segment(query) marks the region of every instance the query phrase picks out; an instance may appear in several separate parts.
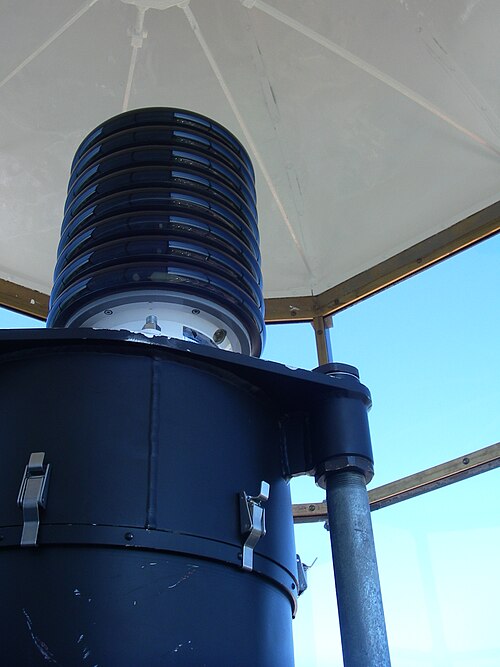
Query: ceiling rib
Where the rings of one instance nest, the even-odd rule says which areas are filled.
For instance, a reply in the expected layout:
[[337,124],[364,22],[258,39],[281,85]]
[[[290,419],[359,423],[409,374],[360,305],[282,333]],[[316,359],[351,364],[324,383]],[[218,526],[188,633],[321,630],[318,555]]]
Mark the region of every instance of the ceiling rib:
[[216,61],[202,33],[199,25],[191,9],[188,4],[179,5],[184,12],[188,21],[211,67],[236,118],[253,156],[259,168],[273,198],[284,222],[291,238],[300,256],[312,282],[312,272],[303,248],[295,232],[262,157],[228,86]]
[[138,49],[142,47],[143,42],[147,35],[147,34],[144,30],[144,24],[146,9],[138,6],[137,9],[137,15],[135,28],[131,34],[131,41],[132,51],[124,97],[122,107],[122,111],[124,112],[128,110],[132,86],[138,53]]
[[0,81],[0,89],[21,71],[56,40],[60,36],[93,6],[99,0],[90,0],[75,14],[67,21],[33,52]]
[[418,93],[380,70],[339,45],[296,20],[264,2],[260,0],[252,1],[251,6],[260,10],[280,22],[296,31],[350,63],[386,85],[443,121],[473,141],[496,155],[500,157],[500,149],[488,142],[484,138],[468,129],[456,121],[435,105]]

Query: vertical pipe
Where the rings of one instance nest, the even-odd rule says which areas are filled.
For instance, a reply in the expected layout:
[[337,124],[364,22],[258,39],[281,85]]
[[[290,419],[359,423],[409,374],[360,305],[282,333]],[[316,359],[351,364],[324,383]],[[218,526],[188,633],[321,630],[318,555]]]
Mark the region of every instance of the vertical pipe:
[[329,473],[326,483],[328,514],[343,654],[345,667],[390,667],[390,659],[380,587],[368,497],[364,476],[360,471],[341,470]]
[[322,316],[315,316],[312,322],[312,325],[314,329],[318,361],[319,366],[327,364],[333,361],[329,338],[327,330],[331,325],[331,318],[325,318]]

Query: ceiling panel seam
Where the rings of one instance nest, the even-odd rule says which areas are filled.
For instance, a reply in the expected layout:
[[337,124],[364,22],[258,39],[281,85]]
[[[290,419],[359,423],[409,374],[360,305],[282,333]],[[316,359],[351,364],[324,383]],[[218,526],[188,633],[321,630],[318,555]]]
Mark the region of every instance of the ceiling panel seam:
[[75,14],[58,29],[44,42],[8,74],[0,81],[0,88],[1,88],[20,72],[48,47],[91,8],[99,0],[90,0]]
[[297,236],[275,186],[254,140],[215,59],[203,35],[200,27],[191,9],[188,4],[179,5],[183,10],[190,25],[222,89],[227,101],[235,116],[252,154],[259,168],[283,220],[290,236],[309,275],[310,286],[312,286],[313,274],[304,250]]
[[138,49],[142,47],[143,41],[147,36],[147,32],[144,31],[144,24],[146,9],[142,7],[137,7],[136,27],[130,32],[131,38],[131,44],[132,50],[128,74],[122,106],[122,112],[128,111],[133,80],[138,56]]

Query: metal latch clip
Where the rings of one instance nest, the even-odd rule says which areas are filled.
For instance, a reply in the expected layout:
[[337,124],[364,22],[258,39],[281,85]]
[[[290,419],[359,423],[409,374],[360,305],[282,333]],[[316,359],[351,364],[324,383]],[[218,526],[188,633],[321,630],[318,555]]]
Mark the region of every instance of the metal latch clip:
[[17,503],[23,512],[23,528],[20,545],[23,546],[36,546],[39,527],[39,512],[40,508],[45,509],[47,500],[48,486],[51,464],[44,465],[45,452],[35,452],[30,455],[29,462],[25,469],[18,496]]
[[250,571],[253,569],[253,551],[258,541],[266,534],[265,521],[265,510],[261,505],[269,499],[270,484],[262,480],[259,494],[256,496],[249,496],[243,491],[239,493],[240,503],[240,522],[242,535],[246,537],[243,547],[242,558],[242,569]]
[[299,555],[300,554],[296,554],[297,569],[298,577],[298,597],[306,590],[308,586],[307,573],[309,569],[314,566],[318,558],[315,558],[311,565],[307,565],[303,563]]

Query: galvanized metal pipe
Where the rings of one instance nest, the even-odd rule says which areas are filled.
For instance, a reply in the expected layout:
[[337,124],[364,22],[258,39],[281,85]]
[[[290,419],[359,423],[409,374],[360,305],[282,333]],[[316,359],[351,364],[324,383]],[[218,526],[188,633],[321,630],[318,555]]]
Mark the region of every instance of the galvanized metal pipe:
[[326,482],[328,514],[344,662],[344,667],[390,667],[390,659],[379,579],[368,497],[364,475],[357,471],[338,471],[329,474]]

